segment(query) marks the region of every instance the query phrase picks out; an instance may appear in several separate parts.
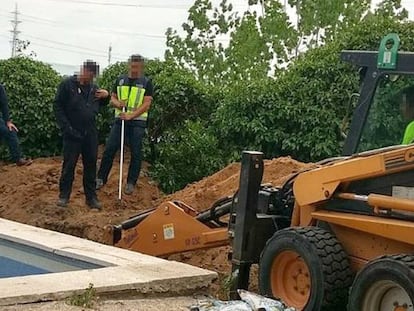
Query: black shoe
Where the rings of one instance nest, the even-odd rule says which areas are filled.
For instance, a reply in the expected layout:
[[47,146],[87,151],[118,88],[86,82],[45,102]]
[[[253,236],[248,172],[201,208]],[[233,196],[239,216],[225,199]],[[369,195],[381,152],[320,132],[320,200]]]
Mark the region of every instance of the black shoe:
[[92,198],[94,199],[86,200],[86,204],[92,209],[100,210],[102,209],[102,205],[98,200],[97,198]]
[[23,158],[19,159],[17,162],[16,160],[16,165],[19,166],[29,166],[34,162],[30,159]]
[[127,195],[131,195],[134,191],[135,185],[130,183],[127,183],[126,187],[124,191],[125,194]]
[[61,207],[66,208],[68,206],[69,200],[65,198],[59,198],[57,204],[58,207]]

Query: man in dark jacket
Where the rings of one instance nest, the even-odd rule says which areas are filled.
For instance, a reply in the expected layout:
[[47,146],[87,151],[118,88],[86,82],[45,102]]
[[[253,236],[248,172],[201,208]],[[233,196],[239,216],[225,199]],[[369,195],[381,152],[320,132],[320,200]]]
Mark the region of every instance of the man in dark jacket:
[[21,151],[17,135],[18,130],[16,126],[12,122],[10,118],[7,95],[4,88],[0,83],[0,110],[2,118],[0,118],[0,139],[4,139],[8,145],[11,156],[13,161],[19,166],[31,165],[32,161],[24,158]]
[[83,183],[86,199],[86,204],[93,209],[101,209],[101,205],[97,198],[95,188],[95,183],[98,141],[98,135],[96,125],[95,118],[99,111],[100,107],[109,103],[109,96],[108,91],[98,88],[93,82],[94,77],[98,74],[99,67],[95,62],[87,61],[82,65],[80,74],[65,79],[59,86],[56,96],[54,106],[57,122],[62,132],[63,138],[63,154],[64,158],[60,182],[60,193],[58,202],[58,206],[65,207],[68,205],[73,183],[75,169],[79,156],[82,155],[83,166],[84,170],[83,175]]

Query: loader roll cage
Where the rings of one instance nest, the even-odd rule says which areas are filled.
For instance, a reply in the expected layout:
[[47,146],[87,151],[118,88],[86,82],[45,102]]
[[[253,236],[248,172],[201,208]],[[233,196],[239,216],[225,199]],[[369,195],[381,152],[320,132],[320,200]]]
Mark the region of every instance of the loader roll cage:
[[352,120],[347,137],[344,144],[342,155],[349,156],[357,153],[361,141],[361,137],[369,115],[371,106],[373,105],[373,100],[380,81],[386,76],[414,75],[414,53],[410,52],[398,52],[397,57],[397,61],[395,69],[383,69],[378,67],[378,52],[374,51],[350,51],[346,50],[341,52],[341,60],[347,62],[360,68],[362,82],[359,100],[353,114]]

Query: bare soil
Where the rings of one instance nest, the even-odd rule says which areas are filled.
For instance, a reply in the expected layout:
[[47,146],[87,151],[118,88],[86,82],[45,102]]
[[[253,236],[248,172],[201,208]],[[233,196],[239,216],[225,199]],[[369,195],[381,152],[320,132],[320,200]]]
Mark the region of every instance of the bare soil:
[[[76,170],[76,174],[70,206],[66,209],[58,208],[56,202],[58,195],[58,185],[61,167],[61,158],[37,159],[30,167],[20,167],[4,165],[0,167],[0,217],[85,238],[106,244],[110,243],[105,236],[104,227],[109,224],[117,224],[143,210],[157,206],[165,200],[181,200],[199,211],[207,209],[217,200],[225,196],[231,195],[238,189],[240,164],[236,163],[230,165],[213,175],[193,184],[189,184],[186,188],[166,197],[148,176],[148,165],[144,164],[138,187],[132,196],[124,196],[124,203],[122,207],[117,203],[119,169],[116,159],[108,184],[100,191],[98,195],[104,206],[101,212],[90,211],[84,204],[84,196],[82,186],[82,168],[80,163]],[[197,251],[170,256],[171,259],[219,272],[221,279],[230,272],[230,264],[228,260],[229,246],[212,249]],[[291,174],[309,166],[287,157],[265,161],[264,177],[263,182],[277,186],[283,183]],[[217,295],[223,297],[220,293],[221,285],[219,280],[214,290]],[[253,269],[252,281],[257,279],[257,272]],[[256,282],[252,282],[254,290]]]

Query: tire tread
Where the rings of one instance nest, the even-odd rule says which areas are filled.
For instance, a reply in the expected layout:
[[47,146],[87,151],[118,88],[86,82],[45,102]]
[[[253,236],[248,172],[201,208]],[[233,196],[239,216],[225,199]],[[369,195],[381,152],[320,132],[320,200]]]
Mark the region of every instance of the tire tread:
[[303,236],[314,247],[322,265],[325,292],[324,296],[324,305],[327,306],[334,305],[338,303],[346,303],[348,295],[348,290],[352,283],[353,278],[353,274],[350,267],[348,257],[341,245],[332,233],[324,229],[317,227],[291,227],[279,231],[270,239],[266,243],[266,248],[279,234],[289,232]]

